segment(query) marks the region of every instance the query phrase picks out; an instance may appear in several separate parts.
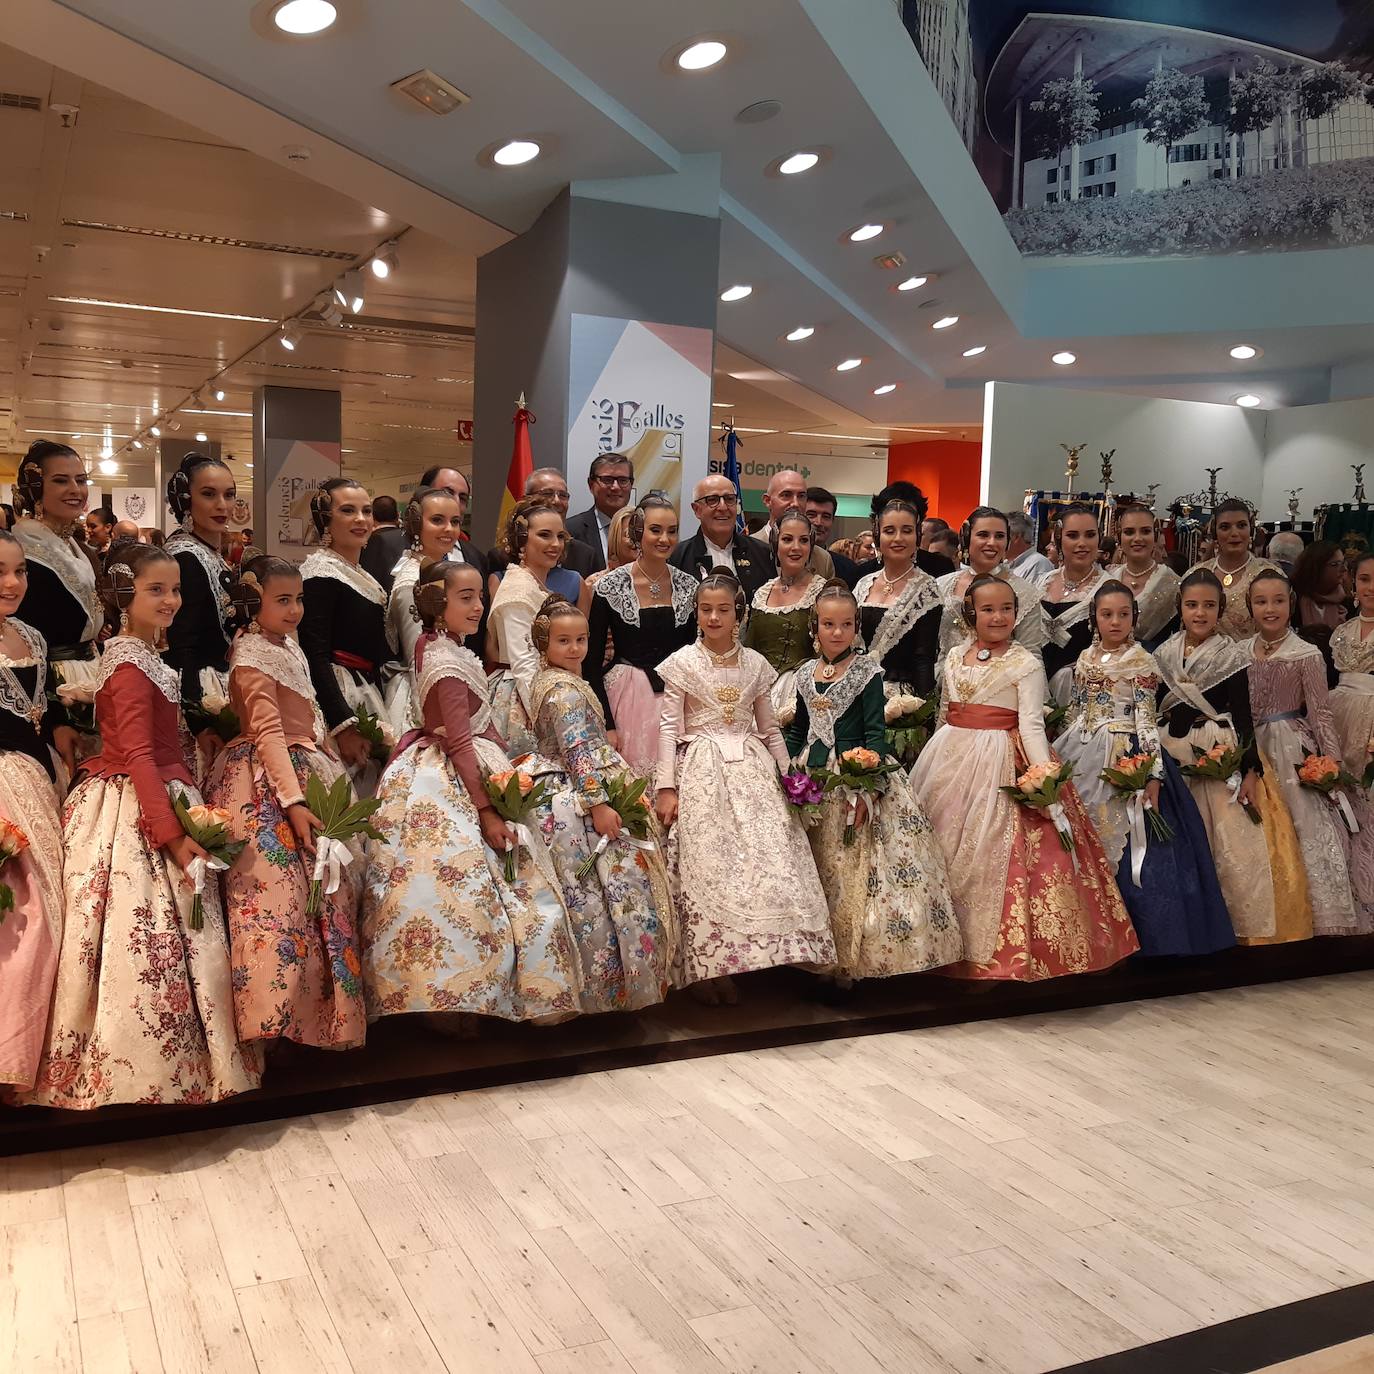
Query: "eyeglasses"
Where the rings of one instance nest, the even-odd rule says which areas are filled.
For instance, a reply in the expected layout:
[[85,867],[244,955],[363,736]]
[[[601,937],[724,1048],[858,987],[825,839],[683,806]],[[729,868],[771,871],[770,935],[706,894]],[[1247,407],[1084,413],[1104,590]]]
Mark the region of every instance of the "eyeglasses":
[[692,504],[699,504],[713,509],[719,506],[734,507],[738,504],[737,494],[733,493],[714,493],[701,496]]
[[629,488],[633,483],[633,478],[627,475],[623,476],[610,476],[599,473],[594,480],[604,486]]

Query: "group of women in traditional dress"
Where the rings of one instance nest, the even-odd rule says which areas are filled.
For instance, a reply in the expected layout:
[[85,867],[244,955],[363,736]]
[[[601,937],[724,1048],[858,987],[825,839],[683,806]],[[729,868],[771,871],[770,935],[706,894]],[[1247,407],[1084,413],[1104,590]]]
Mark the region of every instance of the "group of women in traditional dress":
[[[1122,565],[1098,568],[1098,514],[1071,506],[1056,529],[1063,564],[1038,588],[1008,573],[1006,516],[980,507],[961,531],[967,566],[937,582],[919,566],[920,506],[892,500],[874,518],[878,566],[850,588],[810,574],[811,530],[802,511],[784,512],[770,530],[778,574],[748,597],[728,567],[696,578],[670,565],[678,515],[661,494],[644,499],[613,532],[622,557],[592,585],[552,590],[567,538],[559,510],[536,499],[518,503],[502,535],[507,566],[493,597],[478,568],[452,557],[462,511],[448,491],[421,489],[405,514],[410,543],[388,596],[358,561],[372,527],[369,494],[349,477],[331,478],[310,503],[318,547],[300,564],[258,556],[234,577],[219,555],[234,482],[217,460],[188,456],[167,489],[182,526],[166,547],[115,545],[100,572],[69,532],[85,504],[85,473],[72,450],[42,443],[23,460],[16,489],[30,514],[0,541],[0,874],[14,901],[0,921],[0,1077],[13,1101],[79,1109],[119,1102],[207,1102],[257,1087],[267,1055],[356,1047],[379,1018],[417,1014],[443,1034],[472,1036],[485,1018],[552,1024],[578,1014],[645,1009],[683,986],[705,1003],[735,1002],[738,975],[790,964],[841,990],[863,979],[936,970],[957,978],[1034,979],[1105,969],[1131,955],[1197,955],[1229,946],[1374,931],[1374,817],[1362,786],[1335,801],[1303,784],[1305,755],[1333,755],[1362,780],[1374,756],[1374,555],[1355,570],[1360,615],[1332,636],[1342,683],[1329,700],[1319,652],[1291,634],[1291,592],[1281,572],[1249,558],[1250,511],[1231,502],[1217,512],[1218,559],[1177,579],[1153,563],[1154,517],[1133,507],[1120,513]],[[377,802],[370,838],[330,839],[309,804],[338,782]],[[888,716],[935,692],[934,732],[909,769],[890,757]],[[235,733],[188,732],[183,708],[224,698]],[[1042,807],[1013,797],[1061,768],[1074,776]],[[1183,772],[1230,748],[1242,761],[1231,780]],[[1122,765],[1149,769],[1142,791],[1128,798],[1102,777]],[[217,821],[235,844],[220,861],[191,836]],[[1067,715],[1053,749],[1044,722],[1057,701]],[[1152,811],[1173,834],[1145,833]]]

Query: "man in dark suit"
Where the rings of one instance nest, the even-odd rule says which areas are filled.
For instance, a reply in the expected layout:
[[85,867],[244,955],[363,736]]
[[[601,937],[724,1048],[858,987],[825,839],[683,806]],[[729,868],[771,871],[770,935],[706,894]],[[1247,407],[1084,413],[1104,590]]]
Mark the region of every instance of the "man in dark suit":
[[[883,507],[891,501],[898,500],[908,502],[916,509],[918,521],[924,521],[929,504],[918,486],[906,481],[898,481],[883,488],[873,499],[871,505],[872,516],[875,522],[875,539],[877,535],[876,522]],[[946,556],[922,549],[917,552],[915,560],[916,566],[935,578],[956,570],[956,564]],[[881,559],[875,558],[858,564],[857,570],[860,577],[876,571],[881,567]]]
[[735,574],[749,597],[777,572],[769,546],[736,531],[738,496],[731,480],[720,473],[703,478],[695,486],[691,506],[701,526],[690,539],[680,542],[669,557],[669,563],[689,573],[700,580],[715,568],[723,567]]
[[567,518],[565,522],[570,537],[586,544],[593,550],[594,570],[599,571],[606,567],[608,529],[613,516],[628,504],[633,484],[633,470],[630,460],[622,454],[609,453],[600,455],[591,462],[588,480],[594,503],[592,508]]
[[[540,468],[531,473],[525,484],[524,493],[525,497],[540,497],[557,509],[568,527],[568,510],[570,503],[570,491],[562,474],[557,468]],[[605,566],[604,558],[598,559],[598,555],[592,546],[570,532],[561,565],[584,577]]]
[[[805,493],[805,512],[812,527],[814,544],[818,548],[828,550],[837,506],[837,498],[828,489],[818,486],[808,487]],[[830,555],[836,576],[844,580],[851,589],[856,585],[859,575],[857,562],[839,553],[831,551]]]
[[389,594],[393,581],[393,571],[405,550],[407,541],[404,532],[399,526],[399,513],[395,498],[382,494],[373,499],[373,515],[375,526],[359,559],[362,568],[373,576]]

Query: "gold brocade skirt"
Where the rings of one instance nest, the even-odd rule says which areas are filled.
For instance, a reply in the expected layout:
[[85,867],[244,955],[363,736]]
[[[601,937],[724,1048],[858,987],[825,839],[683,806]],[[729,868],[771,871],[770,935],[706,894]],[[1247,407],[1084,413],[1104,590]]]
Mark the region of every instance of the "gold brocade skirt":
[[1261,814],[1263,831],[1268,848],[1273,884],[1276,928],[1274,935],[1238,938],[1238,943],[1245,945],[1279,944],[1313,938],[1313,914],[1306,873],[1296,832],[1289,812],[1275,781],[1272,762],[1266,757],[1255,803]]

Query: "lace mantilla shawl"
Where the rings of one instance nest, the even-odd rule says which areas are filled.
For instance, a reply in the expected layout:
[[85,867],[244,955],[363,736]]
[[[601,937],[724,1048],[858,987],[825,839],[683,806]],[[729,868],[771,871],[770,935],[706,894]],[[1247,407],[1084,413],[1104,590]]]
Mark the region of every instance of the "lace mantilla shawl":
[[859,654],[851,659],[843,675],[822,692],[814,680],[815,658],[798,666],[796,678],[796,695],[806,706],[808,714],[807,746],[817,741],[824,743],[829,750],[834,751],[836,724],[874,678],[882,675],[881,665],[870,654]]
[[[941,594],[934,579],[918,567],[913,570],[910,581],[894,602],[884,608],[885,612],[868,650],[875,660],[881,661],[894,646],[933,608],[941,605]],[[854,589],[855,598],[860,608],[864,606],[868,593],[878,580],[880,573],[874,572],[861,578]]]
[[1352,618],[1336,629],[1331,636],[1330,644],[1335,666],[1339,672],[1374,674],[1374,633],[1361,641],[1359,618]]
[[184,552],[192,555],[204,571],[209,587],[219,606],[222,627],[231,608],[231,599],[222,579],[230,572],[228,563],[202,540],[186,530],[177,530],[166,539],[165,551],[174,556]]
[[512,604],[519,604],[529,607],[535,615],[549,594],[548,590],[540,584],[528,570],[517,564],[512,564],[507,570],[492,601],[491,608],[492,615]]
[[[1105,569],[1098,568],[1092,580],[1080,589],[1075,600],[1066,609],[1053,615],[1046,612],[1050,640],[1061,648],[1069,645],[1071,629],[1091,613],[1092,598],[1097,589],[1108,576]],[[1042,600],[1046,600],[1047,589],[1060,570],[1056,569],[1039,582],[1037,589]]]
[[117,669],[126,664],[132,665],[147,677],[169,702],[179,706],[181,698],[180,675],[177,670],[165,664],[155,650],[143,640],[134,635],[117,635],[107,642],[102,653],[95,691],[97,695],[106,686]]
[[702,645],[695,643],[676,651],[659,665],[658,674],[664,682],[681,690],[696,706],[697,711],[704,707],[724,724],[724,713],[716,699],[715,688],[725,672],[738,672],[740,695],[734,706],[736,724],[744,723],[746,729],[753,730],[753,703],[769,690],[777,673],[762,655],[748,648],[740,647],[737,667],[717,668]]
[[41,522],[32,518],[23,518],[16,523],[14,533],[23,548],[26,559],[39,563],[57,575],[66,590],[78,603],[86,614],[87,624],[82,639],[83,643],[96,637],[103,623],[94,567],[73,539],[61,537]]
[[755,613],[768,614],[787,614],[802,610],[808,610],[815,605],[819,594],[825,585],[825,579],[818,575],[812,575],[806,591],[798,601],[786,606],[770,606],[767,599],[780,580],[774,576],[757,589],[751,601],[751,611]]
[[572,689],[581,697],[588,708],[605,729],[604,711],[590,686],[580,677],[561,669],[549,668],[540,671],[534,679],[531,691],[531,714],[537,718],[549,693],[560,688]]
[[[1143,591],[1135,597],[1139,613],[1136,631],[1138,638],[1148,640],[1165,627],[1177,612],[1178,590],[1182,578],[1166,565],[1156,565]],[[1123,575],[1126,567],[1122,564],[1108,569],[1107,576],[1121,581],[1128,586]]]
[[310,704],[314,718],[314,732],[317,743],[325,738],[324,723],[317,704],[306,658],[295,640],[288,637],[278,642],[261,632],[250,632],[238,637],[230,652],[230,672],[239,667],[257,671]]
[[[624,623],[639,627],[641,607],[633,584],[632,565],[627,564],[608,572],[595,583],[594,594],[605,599],[613,611]],[[669,566],[672,596],[671,602],[676,626],[681,626],[690,622],[695,614],[695,597],[698,583],[691,575],[678,568]]]
[[984,704],[990,702],[1008,687],[1018,684],[1029,674],[1039,672],[1043,678],[1044,671],[1041,660],[1023,646],[1013,641],[1006,653],[983,664],[964,664],[960,653],[948,654],[944,666],[944,689],[941,695],[940,716],[941,724],[946,718],[948,705],[952,702],[967,704]]
[[442,680],[455,679],[467,687],[479,704],[471,713],[471,730],[474,735],[480,735],[490,729],[492,710],[488,694],[488,681],[480,661],[474,653],[445,634],[423,642],[421,665],[417,678],[417,701],[422,704],[432,688]]
[[[38,729],[45,703],[45,681],[47,657],[46,642],[36,630],[15,618],[10,618],[8,622],[29,648],[29,658],[25,661],[10,661],[0,654],[0,708],[32,723]],[[37,669],[34,694],[30,696],[15,677],[13,668],[31,666]],[[33,719],[35,711],[39,719]]]
[[1174,707],[1185,702],[1213,720],[1217,714],[1215,709],[1202,694],[1236,673],[1248,669],[1250,654],[1244,643],[1229,638],[1218,631],[1184,658],[1186,637],[1184,631],[1178,631],[1154,651],[1155,662],[1168,689],[1160,705],[1160,713],[1165,714]]
[[306,558],[301,566],[302,579],[314,577],[328,578],[346,585],[370,602],[382,607],[386,606],[387,596],[381,585],[365,569],[351,564],[331,549],[316,549]]

